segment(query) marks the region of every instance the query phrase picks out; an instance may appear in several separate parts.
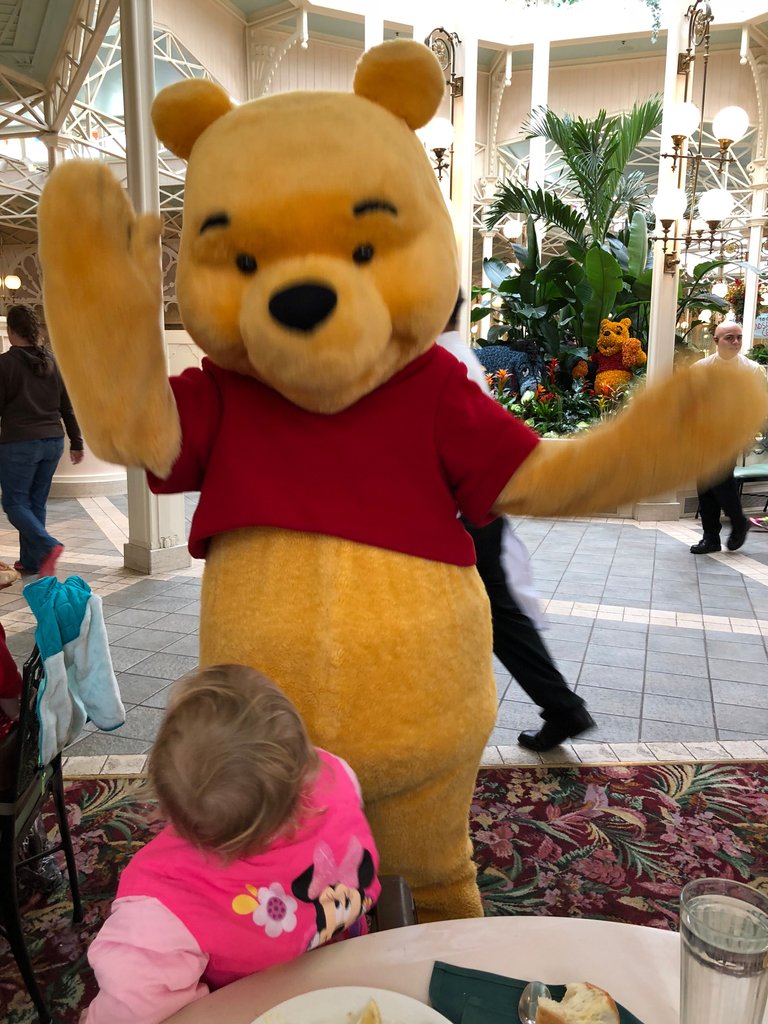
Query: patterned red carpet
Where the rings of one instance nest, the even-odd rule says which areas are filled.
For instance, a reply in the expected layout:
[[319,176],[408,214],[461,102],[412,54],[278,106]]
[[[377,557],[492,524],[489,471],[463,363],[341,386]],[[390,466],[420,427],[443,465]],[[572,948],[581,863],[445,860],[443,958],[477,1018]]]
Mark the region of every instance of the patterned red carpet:
[[[768,889],[768,764],[731,762],[718,764],[498,768],[481,770],[470,820],[487,914],[529,914],[594,917],[671,928],[676,927],[679,890],[688,878],[705,875],[729,876]],[[149,798],[143,780],[103,778],[69,782],[67,795],[85,905],[85,923],[72,927],[66,885],[50,895],[32,894],[24,902],[24,917],[30,952],[57,1024],[75,1024],[95,989],[86,958],[86,946],[107,913],[121,867],[161,826],[155,803]],[[0,938],[0,1006],[5,1024],[34,1024],[36,1018],[6,944]]]

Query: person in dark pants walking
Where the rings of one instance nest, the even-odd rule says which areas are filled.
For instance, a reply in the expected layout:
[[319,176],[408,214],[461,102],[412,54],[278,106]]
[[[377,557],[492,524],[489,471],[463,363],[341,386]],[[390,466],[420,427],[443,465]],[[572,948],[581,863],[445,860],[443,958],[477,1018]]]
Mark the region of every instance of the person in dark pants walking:
[[[494,653],[534,703],[540,707],[544,725],[538,730],[526,730],[519,735],[518,742],[526,748],[539,752],[546,751],[596,725],[583,700],[572,691],[556,666],[542,639],[535,623],[523,610],[513,594],[514,581],[508,580],[503,564],[504,531],[512,529],[511,524],[502,516],[483,527],[476,527],[462,520],[475,545],[478,572],[486,589],[491,609]],[[478,359],[456,330],[462,299],[460,295],[448,324],[436,341],[467,366],[468,376],[488,393],[485,373]]]
[[64,449],[64,426],[70,441],[70,460],[77,465],[83,458],[83,439],[60,373],[43,339],[37,318],[30,308],[19,305],[9,308],[7,315],[7,330],[11,348],[0,356],[0,484],[3,510],[20,537],[20,556],[14,567],[22,573],[52,576],[64,546],[46,530],[46,506],[53,476]]
[[[744,514],[738,485],[732,469],[727,476],[705,488],[697,488],[700,514],[703,532],[703,538],[689,549],[694,554],[705,554],[721,551],[721,510],[730,521],[731,529],[726,545],[729,551],[736,551],[745,543],[750,524]],[[740,354],[742,343],[742,326],[733,322],[723,322],[715,329],[714,339],[717,352],[699,361],[699,365],[735,360],[745,367],[762,375],[760,366]]]
[[518,742],[529,750],[545,751],[595,726],[582,698],[572,691],[555,664],[534,622],[521,610],[508,585],[501,558],[505,521],[499,518],[481,529],[463,522],[475,544],[478,570],[488,595],[491,609],[494,654],[516,680],[531,700],[542,709],[543,726],[538,730],[526,730],[519,735]]

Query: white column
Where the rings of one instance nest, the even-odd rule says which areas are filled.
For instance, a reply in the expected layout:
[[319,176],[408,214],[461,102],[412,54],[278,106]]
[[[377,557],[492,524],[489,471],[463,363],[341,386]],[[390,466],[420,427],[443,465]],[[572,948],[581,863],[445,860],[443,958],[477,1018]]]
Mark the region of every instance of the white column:
[[[671,376],[673,370],[678,284],[678,268],[672,273],[664,273],[664,248],[662,242],[655,242],[653,250],[653,270],[649,324],[647,375],[649,384],[660,384]],[[664,89],[664,114],[661,133],[660,154],[672,152],[672,140],[667,126],[668,112],[671,105],[683,98],[684,76],[678,74],[678,54],[687,48],[687,21],[685,15],[689,0],[670,0],[665,6],[667,14],[667,44]],[[659,495],[655,501],[640,502],[635,506],[634,518],[644,521],[676,520],[681,516],[682,506],[674,493]],[[659,192],[664,188],[677,187],[677,171],[672,172],[670,160],[660,156],[658,183]],[[669,234],[680,235],[679,226],[676,222]]]
[[[650,382],[663,381],[671,375],[673,367],[679,268],[673,273],[664,273],[664,244],[656,241],[653,252],[653,272],[650,309],[647,375]],[[684,76],[678,74],[678,54],[687,48],[687,0],[671,0],[666,6],[668,13],[666,58],[664,92],[664,113],[661,133],[660,154],[672,152],[673,145],[667,124],[670,107],[683,98]],[[678,187],[677,169],[673,172],[670,159],[659,156],[658,190]],[[674,223],[669,234],[680,235],[679,224]],[[655,234],[661,233],[658,227]]]
[[[766,192],[768,188],[768,160],[764,155],[755,159],[751,164],[752,198],[747,262],[754,266],[761,266],[761,249],[765,224],[766,202]],[[758,280],[757,275],[748,269],[745,273],[745,289],[743,323],[743,347],[745,351],[753,346],[755,319],[757,312]]]
[[365,14],[364,27],[364,46],[365,52],[384,41],[384,24],[383,17],[375,13],[367,13]]
[[[548,96],[550,49],[549,20],[551,13],[548,8],[538,11],[542,26],[534,41],[532,65],[531,94],[531,110],[548,104]],[[529,141],[529,162],[528,185],[532,188],[544,185],[546,169],[546,140],[537,138]],[[545,234],[545,225],[537,220],[536,232],[540,248]]]
[[[120,0],[120,14],[123,91],[124,95],[128,188],[134,206],[138,212],[159,211],[157,144],[151,127],[150,107],[154,92],[152,0]],[[144,573],[160,572],[188,566],[191,561],[187,550],[183,495],[154,497],[149,491],[143,470],[128,469],[129,542],[124,547],[125,566]]]
[[43,133],[40,138],[45,144],[48,150],[48,165],[49,173],[65,156],[68,143],[62,139],[59,132]]
[[490,288],[490,281],[486,274],[485,267],[485,260],[493,258],[493,242],[496,234],[495,230],[484,230],[481,232],[482,238],[482,258],[483,262],[482,277],[481,283],[483,288]]
[[454,145],[452,179],[452,209],[459,253],[460,271],[460,286],[466,300],[462,307],[462,331],[469,342],[469,299],[471,294],[474,223],[475,146],[477,122],[477,93],[478,39],[469,26],[468,19],[461,34],[462,42],[458,49],[457,74],[463,76],[463,96],[456,99],[454,111]]

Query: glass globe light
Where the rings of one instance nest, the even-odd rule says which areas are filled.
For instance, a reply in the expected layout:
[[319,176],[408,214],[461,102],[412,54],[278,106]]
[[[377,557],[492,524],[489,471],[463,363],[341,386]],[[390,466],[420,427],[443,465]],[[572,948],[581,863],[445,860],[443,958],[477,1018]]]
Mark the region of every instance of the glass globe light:
[[706,323],[710,323],[712,316],[712,311],[708,309],[704,309],[699,311],[698,317],[699,321]]
[[495,296],[491,302],[492,307],[499,309],[503,304],[503,299],[499,296]]
[[652,207],[657,220],[664,222],[672,222],[679,219],[684,215],[687,204],[687,195],[683,189],[675,188],[668,188],[660,191],[653,200]]
[[710,225],[720,223],[730,215],[734,206],[734,200],[732,195],[724,189],[712,189],[702,194],[699,199],[698,208],[699,215]]
[[516,240],[521,237],[523,229],[523,225],[522,221],[513,218],[505,221],[502,230],[503,235],[510,240]]
[[428,150],[436,150],[438,149],[447,150],[452,146],[454,131],[451,121],[447,118],[439,117],[433,119],[418,132],[419,136]]
[[711,290],[713,294],[721,298],[725,298],[729,287],[726,281],[718,281],[713,285]]
[[708,230],[708,224],[700,217],[693,219],[691,226],[691,231],[697,234],[701,234]]
[[749,118],[747,112],[739,106],[728,106],[719,111],[714,119],[712,128],[714,136],[720,141],[737,142],[745,135],[749,128]]
[[20,289],[22,283],[19,276],[13,274],[6,276],[3,283],[6,288],[13,291]]
[[697,129],[700,123],[701,115],[698,107],[690,101],[674,103],[669,110],[667,127],[671,136],[689,137]]

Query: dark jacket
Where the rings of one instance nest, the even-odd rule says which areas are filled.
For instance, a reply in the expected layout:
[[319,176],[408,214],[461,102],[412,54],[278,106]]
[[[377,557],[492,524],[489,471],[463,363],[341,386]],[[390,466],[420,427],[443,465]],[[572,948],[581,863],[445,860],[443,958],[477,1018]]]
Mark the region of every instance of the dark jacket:
[[13,345],[10,350],[0,355],[0,443],[34,440],[63,436],[62,419],[73,450],[83,450],[83,439],[68,395],[59,371],[52,358],[50,373],[42,378],[34,371],[38,361],[32,350]]

